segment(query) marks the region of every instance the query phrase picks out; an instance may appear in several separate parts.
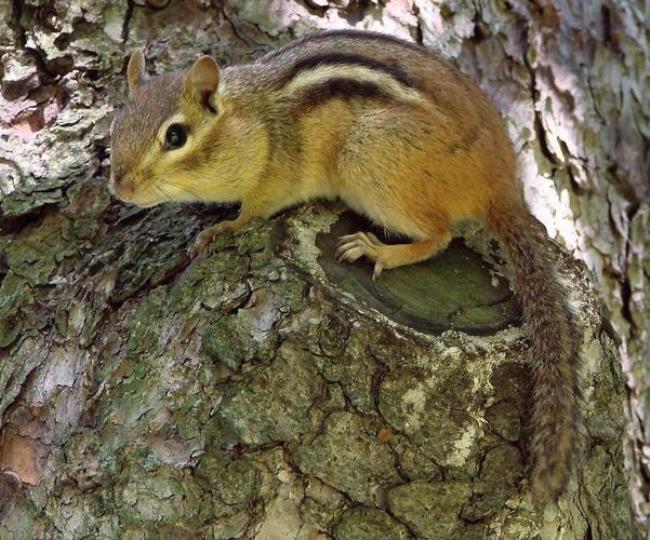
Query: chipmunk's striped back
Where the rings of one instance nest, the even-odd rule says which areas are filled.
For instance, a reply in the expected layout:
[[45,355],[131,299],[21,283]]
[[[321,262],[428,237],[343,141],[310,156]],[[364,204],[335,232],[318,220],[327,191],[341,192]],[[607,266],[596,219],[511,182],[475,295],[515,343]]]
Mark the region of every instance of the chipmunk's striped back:
[[254,65],[267,74],[270,88],[294,95],[308,106],[316,106],[332,98],[347,99],[361,98],[384,101],[401,101],[408,104],[427,102],[441,110],[457,114],[453,116],[484,114],[494,115],[493,109],[484,96],[469,79],[431,52],[420,46],[383,34],[353,30],[336,30],[313,35],[291,43],[258,59]]

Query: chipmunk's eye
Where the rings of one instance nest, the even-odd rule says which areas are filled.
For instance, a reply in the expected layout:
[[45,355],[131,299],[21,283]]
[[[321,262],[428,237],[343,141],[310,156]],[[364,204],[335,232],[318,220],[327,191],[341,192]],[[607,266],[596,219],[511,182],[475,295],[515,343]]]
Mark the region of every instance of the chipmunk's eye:
[[185,143],[187,139],[187,131],[185,127],[180,124],[176,123],[170,125],[167,129],[165,136],[165,149],[169,150],[178,148],[182,147]]

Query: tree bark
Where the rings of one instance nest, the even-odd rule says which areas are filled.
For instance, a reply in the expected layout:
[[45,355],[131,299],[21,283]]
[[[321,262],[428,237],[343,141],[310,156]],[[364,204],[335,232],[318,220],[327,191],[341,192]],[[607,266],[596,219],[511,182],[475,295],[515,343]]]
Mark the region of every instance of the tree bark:
[[[403,0],[129,2],[15,0],[0,4],[0,47],[3,72],[0,102],[0,252],[0,538],[164,537],[251,538],[628,538],[635,532],[643,535],[648,523],[648,398],[650,394],[648,284],[648,142],[650,107],[645,87],[649,65],[644,7],[633,2],[491,2]],[[125,98],[124,68],[130,50],[146,43],[149,65],[157,73],[185,66],[199,54],[209,52],[224,64],[245,62],[294,37],[319,29],[344,26],[379,30],[415,40],[440,53],[473,77],[502,111],[518,153],[526,198],[533,212],[565,249],[554,249],[560,275],[570,286],[570,302],[582,330],[583,445],[565,498],[541,511],[529,502],[526,475],[528,379],[518,305],[493,267],[460,243],[424,266],[394,270],[373,284],[368,266],[342,266],[332,261],[332,245],[340,232],[364,226],[338,205],[311,204],[217,239],[208,257],[189,264],[185,252],[195,233],[227,212],[194,205],[137,210],[111,200],[106,187],[110,114]],[[466,241],[498,267],[487,239],[473,230]],[[585,275],[592,275],[601,308]],[[624,452],[630,481],[624,480]]]

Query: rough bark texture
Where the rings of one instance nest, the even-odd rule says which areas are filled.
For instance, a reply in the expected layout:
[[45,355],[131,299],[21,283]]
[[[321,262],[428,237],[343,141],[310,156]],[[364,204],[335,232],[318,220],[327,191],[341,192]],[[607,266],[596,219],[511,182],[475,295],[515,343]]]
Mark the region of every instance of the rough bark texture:
[[[0,268],[0,538],[164,537],[351,538],[626,538],[632,536],[631,508],[641,535],[648,525],[650,367],[649,259],[648,136],[650,132],[648,14],[641,2],[366,0],[277,0],[208,2],[12,0],[0,2],[0,49],[3,74],[0,101],[1,264]],[[581,267],[557,251],[561,274],[572,286],[571,302],[583,330],[585,445],[567,496],[542,513],[530,506],[525,478],[526,344],[516,323],[518,311],[507,294],[495,293],[467,250],[451,251],[427,269],[449,286],[439,326],[422,327],[423,315],[399,284],[421,282],[397,273],[377,289],[359,274],[346,278],[328,259],[329,235],[339,227],[337,206],[314,204],[217,240],[210,256],[188,267],[184,251],[195,232],[218,216],[201,208],[170,206],[143,211],[112,202],[105,187],[110,113],[126,94],[123,73],[128,51],[146,42],[151,66],[157,72],[187,65],[198,53],[209,52],[225,63],[246,61],[292,38],[317,29],[344,26],[381,30],[419,41],[449,58],[477,80],[502,111],[518,151],[527,202],[555,238],[586,264],[621,343],[611,341]],[[625,450],[629,482],[623,476],[624,402],[628,418]],[[472,289],[466,305],[452,304]],[[626,393],[619,372],[621,361],[627,382]]]

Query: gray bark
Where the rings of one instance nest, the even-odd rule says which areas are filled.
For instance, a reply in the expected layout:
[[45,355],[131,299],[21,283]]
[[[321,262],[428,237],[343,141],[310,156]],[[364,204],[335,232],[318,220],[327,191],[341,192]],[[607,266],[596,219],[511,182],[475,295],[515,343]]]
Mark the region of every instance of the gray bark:
[[[166,537],[263,538],[536,538],[625,538],[632,535],[631,508],[639,534],[648,527],[648,397],[650,393],[648,283],[648,143],[649,123],[647,7],[635,2],[485,2],[387,1],[129,2],[14,0],[0,5],[0,50],[3,75],[0,96],[0,251],[0,538]],[[396,270],[374,287],[364,266],[343,269],[331,262],[331,243],[346,220],[338,206],[313,204],[216,240],[210,256],[189,266],[184,252],[194,233],[220,216],[197,206],[170,206],[143,211],[112,202],[106,189],[108,129],[112,110],[125,98],[124,62],[133,47],[147,43],[150,66],[157,72],[187,65],[198,53],[211,52],[223,63],[245,62],[296,36],[318,29],[351,25],[410,37],[443,54],[478,81],[502,111],[519,154],[526,199],[549,233],[585,265],[557,250],[560,274],[571,286],[571,302],[583,331],[584,445],[566,497],[541,513],[528,501],[525,470],[527,378],[517,307],[503,282],[493,289],[488,267],[460,245],[422,268]],[[412,298],[406,285],[425,282],[430,295]],[[469,243],[487,254],[483,237],[472,234]],[[611,321],[621,343],[613,342],[606,322]],[[625,453],[629,483],[622,472]]]

